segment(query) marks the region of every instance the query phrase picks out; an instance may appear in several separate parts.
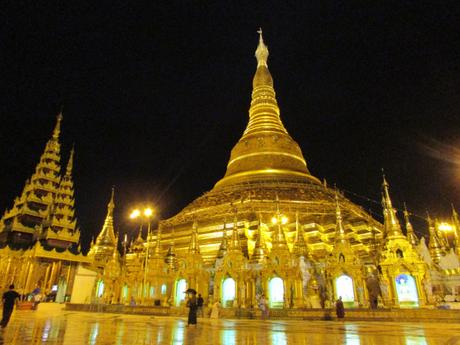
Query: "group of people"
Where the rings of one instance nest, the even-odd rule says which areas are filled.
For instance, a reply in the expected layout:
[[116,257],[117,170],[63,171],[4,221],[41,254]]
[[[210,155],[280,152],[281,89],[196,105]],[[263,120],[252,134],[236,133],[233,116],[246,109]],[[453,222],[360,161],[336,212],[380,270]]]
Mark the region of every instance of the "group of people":
[[[204,304],[204,300],[201,294],[197,294],[194,290],[188,292],[189,296],[186,305],[189,309],[188,320],[187,326],[192,325],[197,325],[197,319],[198,315],[204,318],[204,309],[203,311]],[[219,319],[220,302],[218,299],[212,306],[210,316],[211,319]]]

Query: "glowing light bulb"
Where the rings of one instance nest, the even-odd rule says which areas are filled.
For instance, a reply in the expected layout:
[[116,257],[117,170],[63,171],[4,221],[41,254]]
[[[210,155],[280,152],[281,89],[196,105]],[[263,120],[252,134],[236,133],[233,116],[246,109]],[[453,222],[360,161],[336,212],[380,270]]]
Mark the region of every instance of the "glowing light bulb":
[[451,231],[453,230],[453,226],[451,224],[444,222],[443,222],[439,224],[438,229],[441,231]]
[[137,209],[136,209],[132,211],[129,217],[132,219],[134,219],[140,216],[140,211]]
[[144,211],[144,216],[148,217],[152,216],[153,212],[154,211],[150,208],[146,208]]

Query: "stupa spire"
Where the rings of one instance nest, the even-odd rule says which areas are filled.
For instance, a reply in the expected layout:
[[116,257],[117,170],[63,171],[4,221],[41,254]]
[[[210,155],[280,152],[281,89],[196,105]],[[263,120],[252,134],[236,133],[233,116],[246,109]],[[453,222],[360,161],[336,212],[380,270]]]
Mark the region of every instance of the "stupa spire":
[[156,257],[160,257],[161,249],[161,241],[162,225],[160,222],[158,225],[158,232],[156,238],[156,243],[154,251],[154,256]]
[[265,253],[265,244],[263,236],[262,227],[262,223],[260,214],[259,213],[259,218],[257,232],[257,237],[254,248],[251,258],[251,263],[262,263],[265,258],[266,254]]
[[114,198],[114,187],[112,187],[111,196],[110,200],[107,206],[107,213],[102,230],[97,237],[95,245],[98,246],[116,246],[117,242],[115,235],[113,224],[113,212],[115,207]]
[[338,194],[336,189],[335,195],[336,207],[336,227],[335,240],[335,244],[341,243],[342,244],[346,244],[347,242],[345,230],[343,226],[343,220],[339,203]]
[[274,225],[274,230],[272,242],[272,250],[275,249],[284,249],[288,250],[287,242],[286,239],[283,228],[282,229],[283,222],[283,218],[284,218],[281,213],[279,207],[279,202],[278,195],[276,195],[276,215],[274,218],[276,221]]
[[407,209],[406,203],[404,203],[404,209],[403,213],[404,213],[406,232],[406,236],[408,240],[414,247],[418,245],[419,241],[419,240],[415,233],[411,223],[410,220],[410,215]]
[[114,251],[117,251],[117,237],[116,237],[113,225],[113,211],[115,206],[114,201],[114,187],[112,187],[111,197],[109,202],[107,206],[107,214],[101,231],[98,235],[96,239],[91,245],[90,251],[88,255],[94,257],[95,263],[101,263],[108,262],[114,253]]
[[72,172],[73,168],[74,154],[74,146],[72,146],[72,148],[70,152],[70,154],[67,165],[66,170],[66,175],[70,176]]
[[238,219],[237,212],[235,209],[234,216],[232,234],[232,238],[230,244],[230,250],[241,250],[241,246],[239,237],[238,226]]
[[452,218],[454,227],[455,245],[455,250],[458,256],[459,254],[460,256],[460,223],[458,214],[455,209],[453,203],[452,206]]
[[58,140],[59,138],[60,133],[61,129],[61,122],[63,118],[62,112],[60,112],[57,116],[56,124],[54,130],[53,129],[53,134],[52,136],[54,140]]
[[175,251],[175,245],[174,241],[172,241],[169,246],[167,253],[165,257],[165,262],[170,270],[175,270],[177,267],[177,259]]
[[227,167],[227,171],[223,179],[217,183],[216,187],[237,183],[267,179],[288,178],[292,180],[300,180],[304,181],[307,179],[319,184],[319,180],[310,175],[304,158],[299,146],[289,135],[282,122],[271,75],[267,63],[269,52],[262,36],[262,31],[258,30],[259,40],[255,55],[257,62],[257,66],[253,81],[253,88],[249,113],[249,121],[242,137],[233,149]]
[[257,31],[259,34],[259,43],[255,53],[255,56],[257,60],[257,67],[262,66],[268,67],[267,62],[269,53],[268,48],[265,44],[263,40],[262,30],[261,28]]
[[384,174],[383,176],[383,182],[382,186],[383,190],[383,197],[382,201],[384,210],[383,209],[384,215],[384,222],[385,234],[384,234],[386,238],[395,238],[404,237],[402,233],[401,227],[396,215],[396,210],[393,208],[391,199],[389,193],[389,185]]
[[304,256],[306,259],[308,256],[308,249],[307,245],[305,241],[303,228],[300,224],[299,219],[299,214],[297,210],[296,215],[296,223],[295,221],[296,229],[296,236],[294,244],[293,253],[297,255],[298,256]]
[[429,241],[428,245],[429,251],[433,261],[436,263],[439,263],[440,259],[444,254],[438,235],[436,232],[435,225],[427,211],[427,220],[429,231]]
[[228,247],[228,242],[227,227],[226,220],[224,220],[223,228],[222,233],[222,239],[217,256],[219,258],[223,258],[225,255],[227,251]]
[[193,222],[192,229],[191,240],[189,248],[189,252],[192,253],[200,253],[200,250],[198,236],[198,224],[196,220]]

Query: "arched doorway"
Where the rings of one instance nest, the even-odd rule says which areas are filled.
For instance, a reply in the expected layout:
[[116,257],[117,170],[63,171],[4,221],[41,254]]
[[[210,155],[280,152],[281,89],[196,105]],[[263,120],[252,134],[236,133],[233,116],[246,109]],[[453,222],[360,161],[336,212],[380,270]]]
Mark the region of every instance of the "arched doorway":
[[232,307],[235,299],[236,293],[236,285],[235,280],[229,277],[223,281],[222,288],[222,306],[225,307]]
[[128,300],[129,291],[129,287],[125,284],[122,289],[122,302],[126,303]]
[[269,304],[270,308],[283,308],[284,304],[284,285],[283,280],[279,277],[273,277],[269,282]]
[[411,275],[405,274],[401,274],[396,277],[395,282],[396,291],[398,299],[400,306],[405,307],[418,307],[418,294],[416,285],[415,280]]
[[102,297],[104,292],[104,282],[101,280],[99,280],[97,284],[96,293],[96,298],[98,298],[98,299]]
[[344,274],[340,276],[336,279],[335,289],[336,287],[336,298],[342,297],[342,301],[345,303],[348,302],[350,303],[355,301],[354,291],[353,280],[350,276]]
[[187,286],[186,281],[185,279],[181,279],[176,282],[175,305],[177,306],[180,306],[181,302],[185,300],[185,293]]

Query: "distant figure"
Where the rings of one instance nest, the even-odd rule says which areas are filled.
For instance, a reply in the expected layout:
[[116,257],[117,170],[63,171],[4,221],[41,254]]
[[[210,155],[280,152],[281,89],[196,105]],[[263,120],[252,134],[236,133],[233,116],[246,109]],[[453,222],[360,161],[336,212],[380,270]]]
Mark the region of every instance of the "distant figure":
[[336,312],[337,318],[342,319],[344,318],[345,314],[344,304],[343,303],[341,295],[338,300],[336,302]]
[[187,327],[191,324],[195,325],[196,328],[197,322],[197,301],[196,294],[191,294],[187,301],[187,307],[189,308],[188,321]]
[[211,311],[210,319],[217,319],[219,318],[219,314],[220,308],[221,305],[219,300],[217,300],[213,305]]
[[269,311],[268,304],[266,298],[264,294],[262,294],[259,301],[259,309],[261,310],[262,314],[262,319],[267,319],[269,316]]
[[39,292],[37,293],[33,296],[33,310],[37,310],[38,306],[42,299],[42,294]]
[[201,295],[202,294],[198,294],[197,303],[197,315],[200,315],[202,317],[204,316],[203,312],[203,308],[204,300]]
[[132,296],[131,296],[129,305],[132,306],[136,306],[136,302],[134,297]]
[[378,297],[382,295],[378,279],[373,275],[371,275],[367,278],[366,283],[366,285],[368,290],[369,300],[369,305],[371,309],[377,309],[378,305]]
[[4,328],[6,327],[9,321],[14,308],[15,303],[17,306],[20,295],[15,291],[14,290],[14,286],[12,283],[9,287],[9,291],[8,291],[4,293],[2,298],[3,304],[3,316],[0,325],[3,329]]

